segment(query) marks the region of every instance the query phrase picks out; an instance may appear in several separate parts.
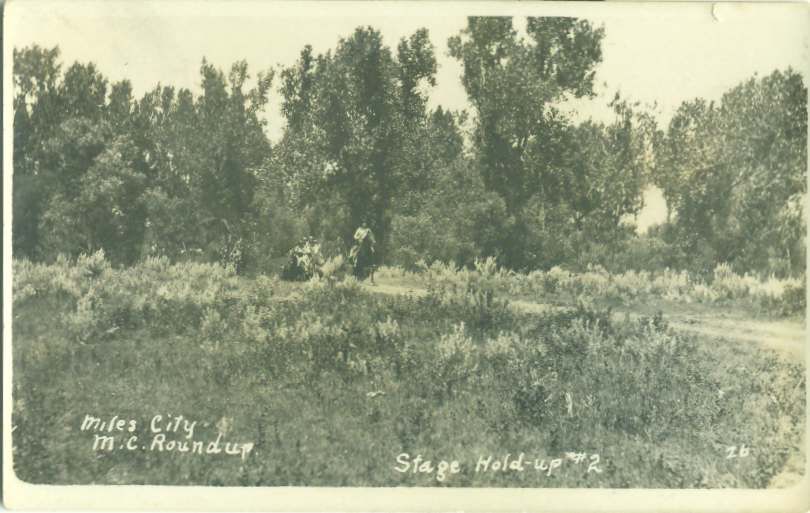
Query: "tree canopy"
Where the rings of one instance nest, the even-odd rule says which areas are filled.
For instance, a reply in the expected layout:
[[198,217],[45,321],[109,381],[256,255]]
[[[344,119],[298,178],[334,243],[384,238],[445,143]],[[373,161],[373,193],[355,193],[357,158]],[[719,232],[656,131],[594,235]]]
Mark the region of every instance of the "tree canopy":
[[[413,266],[419,261],[444,260],[470,266],[476,258],[492,256],[509,269],[540,269],[562,264],[620,266],[668,265],[703,270],[725,261],[742,271],[793,275],[804,271],[807,140],[807,91],[801,75],[789,69],[747,79],[716,100],[697,98],[682,102],[667,126],[659,127],[651,110],[617,94],[610,104],[615,116],[608,122],[580,118],[562,107],[571,98],[593,97],[606,32],[588,21],[571,18],[527,18],[523,31],[508,17],[470,17],[465,28],[446,42],[449,55],[460,63],[469,110],[456,112],[429,103],[437,78],[437,49],[425,28],[392,42],[374,27],[360,26],[322,54],[304,46],[295,63],[252,75],[244,60],[223,71],[202,59],[197,91],[159,84],[136,99],[130,81],[110,82],[93,63],[61,64],[59,48],[28,47],[14,50],[13,250],[16,256],[45,260],[103,249],[116,264],[130,264],[149,255],[228,263],[245,272],[266,272],[303,237],[316,237],[329,255],[347,252],[357,227],[367,224],[377,241],[376,262]],[[667,222],[642,236],[634,232],[633,221],[643,207],[645,190],[660,187],[669,211]],[[282,138],[272,146],[266,132],[266,105],[280,102],[284,125]]]

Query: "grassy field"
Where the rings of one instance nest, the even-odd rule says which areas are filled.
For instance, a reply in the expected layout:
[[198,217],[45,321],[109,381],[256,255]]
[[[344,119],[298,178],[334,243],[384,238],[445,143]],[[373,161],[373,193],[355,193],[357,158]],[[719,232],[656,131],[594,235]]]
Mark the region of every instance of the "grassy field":
[[[801,357],[752,340],[685,329],[687,315],[715,318],[719,311],[745,318],[758,302],[735,296],[703,303],[662,296],[651,286],[645,297],[623,300],[618,314],[605,309],[616,301],[582,301],[583,296],[600,298],[590,290],[575,298],[565,287],[532,293],[532,277],[509,276],[515,287],[505,287],[501,272],[491,266],[438,278],[388,270],[379,274],[375,285],[334,277],[303,283],[285,283],[271,277],[241,277],[221,267],[153,259],[128,269],[112,269],[100,254],[46,266],[15,260],[13,321],[14,387],[14,466],[19,478],[35,483],[85,483],[284,486],[765,487],[795,462],[804,438],[805,370]],[[800,316],[776,319],[776,309],[758,308],[759,316],[803,332]],[[234,453],[194,453],[194,444],[229,443]],[[686,304],[675,317],[653,312],[653,307]],[[99,434],[115,438],[112,447],[93,447]],[[506,470],[493,468],[508,455]],[[184,441],[192,450],[179,452]]]

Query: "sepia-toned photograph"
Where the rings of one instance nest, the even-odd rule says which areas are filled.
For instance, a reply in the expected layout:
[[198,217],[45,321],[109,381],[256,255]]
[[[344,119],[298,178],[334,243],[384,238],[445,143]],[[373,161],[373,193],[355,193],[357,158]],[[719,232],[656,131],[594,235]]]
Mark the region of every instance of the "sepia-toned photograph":
[[810,14],[806,5],[720,4],[462,3],[124,2],[97,3],[34,0],[7,4],[4,19],[4,491],[16,498],[8,480],[34,494],[45,485],[115,491],[107,485],[226,489],[452,489],[795,490],[806,478],[807,85]]

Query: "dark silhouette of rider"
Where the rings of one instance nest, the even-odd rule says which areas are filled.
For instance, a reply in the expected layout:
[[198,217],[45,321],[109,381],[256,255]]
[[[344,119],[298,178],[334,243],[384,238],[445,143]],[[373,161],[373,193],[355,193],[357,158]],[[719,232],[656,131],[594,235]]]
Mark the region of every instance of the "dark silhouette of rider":
[[364,221],[361,226],[355,231],[354,238],[354,245],[351,250],[350,257],[353,267],[353,273],[356,278],[362,280],[370,276],[373,284],[374,278],[374,258],[376,247],[376,241],[372,231]]

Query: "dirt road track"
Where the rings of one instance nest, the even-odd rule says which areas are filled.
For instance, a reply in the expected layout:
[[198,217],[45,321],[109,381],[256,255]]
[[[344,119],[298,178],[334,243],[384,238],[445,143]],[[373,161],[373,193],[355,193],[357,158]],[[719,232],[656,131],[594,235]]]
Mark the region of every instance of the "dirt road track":
[[[708,313],[672,313],[664,312],[669,325],[677,330],[689,332],[709,338],[714,338],[743,343],[756,344],[773,351],[789,361],[803,362],[805,358],[806,328],[796,321],[752,319],[740,314],[730,313],[721,317]],[[426,289],[378,282],[374,284],[365,281],[362,286],[372,292],[390,295],[409,295],[419,298],[427,293]],[[554,305],[518,300],[511,300],[510,305],[519,311],[531,313],[542,313],[566,308]],[[619,309],[613,313],[618,319],[627,316],[633,319],[641,316],[637,313]]]

